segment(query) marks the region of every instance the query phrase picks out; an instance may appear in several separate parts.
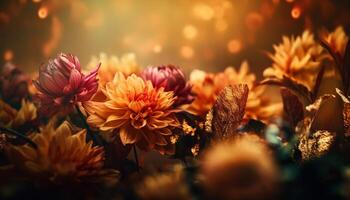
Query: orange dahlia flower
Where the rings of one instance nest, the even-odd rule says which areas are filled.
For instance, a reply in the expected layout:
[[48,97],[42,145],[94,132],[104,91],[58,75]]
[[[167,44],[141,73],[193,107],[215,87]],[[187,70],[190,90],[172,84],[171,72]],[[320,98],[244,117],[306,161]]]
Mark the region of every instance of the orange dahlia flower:
[[268,121],[274,114],[278,114],[281,110],[281,106],[271,104],[268,98],[263,95],[266,87],[262,86],[256,87],[256,78],[254,74],[249,72],[249,66],[247,62],[243,62],[238,71],[233,67],[226,68],[223,72],[215,74],[211,73],[207,73],[199,70],[195,70],[191,73],[190,77],[190,81],[193,85],[192,90],[197,95],[193,103],[188,107],[188,111],[194,114],[204,116],[211,109],[215,102],[218,94],[223,88],[229,85],[240,84],[247,84],[249,91],[248,98],[246,106],[246,110],[245,119],[256,119],[264,121]]
[[121,140],[124,145],[129,144],[135,144],[140,148],[144,150],[155,149],[162,153],[170,154],[174,153],[174,146],[170,140],[172,133],[171,129],[178,126],[178,122],[174,114],[175,110],[171,109],[175,99],[172,92],[165,92],[163,88],[157,89],[153,87],[150,81],[145,82],[143,79],[134,74],[126,78],[123,74],[119,72],[115,76],[113,81],[106,83],[106,86],[101,89],[105,99],[99,97],[90,101],[83,103],[83,106],[89,115],[86,121],[91,125],[97,127],[103,131],[110,131],[115,129],[119,129],[119,133]]
[[40,133],[34,133],[29,136],[33,142],[37,144],[37,148],[33,148],[29,145],[13,146],[9,147],[8,155],[15,165],[17,169],[27,173],[30,176],[38,179],[61,183],[62,181],[85,182],[114,181],[118,180],[118,171],[103,169],[104,161],[104,151],[102,147],[92,146],[92,141],[86,143],[86,130],[82,130],[78,132],[74,132],[68,122],[64,122],[57,128],[54,127],[54,123],[50,123],[46,126],[41,128]]

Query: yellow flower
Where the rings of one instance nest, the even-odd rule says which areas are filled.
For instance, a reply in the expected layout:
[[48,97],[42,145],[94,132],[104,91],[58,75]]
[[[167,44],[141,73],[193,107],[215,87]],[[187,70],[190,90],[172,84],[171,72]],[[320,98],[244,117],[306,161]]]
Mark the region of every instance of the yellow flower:
[[112,55],[113,56],[108,56],[104,53],[100,53],[99,57],[92,57],[92,58],[86,68],[90,70],[95,68],[100,62],[101,64],[98,74],[100,84],[104,85],[108,82],[113,80],[114,75],[118,72],[122,72],[123,74],[127,76],[132,74],[133,73],[138,73],[139,71],[139,66],[136,61],[135,55],[133,53],[129,53],[124,55],[120,58],[117,57]]
[[0,101],[0,125],[10,128],[17,128],[27,122],[33,121],[37,116],[37,110],[33,103],[23,100],[22,101],[20,110],[18,111],[7,104],[1,100]]
[[200,173],[202,183],[209,199],[215,198],[220,199],[273,199],[274,195],[277,190],[279,173],[278,174],[278,169],[268,148],[257,136],[251,135],[247,135],[245,136],[223,141],[217,143],[210,149],[206,153],[203,157]]
[[73,134],[71,126],[67,122],[63,122],[56,130],[53,125],[55,123],[50,123],[46,126],[41,128],[40,133],[34,133],[29,136],[32,141],[38,145],[36,149],[28,145],[16,146],[11,147],[9,153],[9,157],[13,159],[13,161],[17,168],[26,172],[32,176],[57,183],[62,181],[85,182],[97,182],[105,180],[108,178],[109,181],[116,181],[118,174],[114,171],[103,169],[104,161],[104,151],[102,147],[92,146],[92,141],[86,143],[86,129]]
[[278,114],[280,109],[278,106],[273,106],[274,110],[270,105],[269,100],[263,95],[266,87],[262,86],[256,87],[256,76],[252,73],[249,72],[249,66],[247,62],[243,62],[238,71],[233,67],[229,67],[224,70],[224,72],[213,74],[198,70],[193,71],[190,76],[190,81],[193,86],[192,91],[197,95],[193,103],[189,106],[187,110],[192,113],[197,115],[204,116],[211,108],[214,104],[219,93],[223,88],[229,85],[240,84],[247,84],[249,91],[248,98],[246,106],[246,110],[245,119],[258,119],[266,122],[270,118],[275,114]]
[[311,90],[314,84],[315,79],[321,63],[320,61],[323,59],[323,48],[319,44],[315,42],[313,34],[308,31],[304,31],[302,35],[295,38],[293,37],[289,38],[285,36],[283,38],[283,43],[274,46],[275,53],[273,54],[269,53],[268,55],[273,62],[272,66],[265,69],[264,74],[265,77],[274,77],[281,78],[285,75],[303,84]]
[[[170,140],[173,128],[180,125],[176,118],[172,106],[175,99],[172,92],[164,92],[163,88],[157,89],[153,87],[150,81],[145,82],[143,79],[134,74],[126,78],[122,73],[117,73],[112,81],[107,83],[105,87],[101,89],[106,98],[102,101],[92,100],[88,102],[84,102],[83,106],[89,115],[86,121],[91,125],[99,128],[103,131],[111,131],[115,129],[119,129],[119,133],[121,140],[124,145],[129,144],[135,144],[140,148],[144,150],[154,149],[158,150],[161,154],[174,154],[174,146]],[[98,99],[103,99],[99,97]]]
[[141,200],[188,200],[192,199],[189,191],[184,182],[183,171],[181,166],[176,165],[173,172],[163,173],[156,176],[150,176],[145,178],[142,183],[137,186],[136,191]]
[[330,33],[328,32],[324,32],[321,36],[329,45],[330,47],[335,53],[339,53],[340,55],[344,55],[345,50],[347,43],[349,39],[345,32],[343,27],[342,26],[338,26],[334,31]]

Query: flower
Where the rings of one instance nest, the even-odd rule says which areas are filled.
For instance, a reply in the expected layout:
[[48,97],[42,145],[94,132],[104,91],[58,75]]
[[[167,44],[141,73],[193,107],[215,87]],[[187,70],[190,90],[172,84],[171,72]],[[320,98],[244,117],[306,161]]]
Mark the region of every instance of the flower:
[[107,83],[105,87],[101,89],[106,99],[97,98],[102,101],[94,100],[83,103],[83,106],[89,115],[87,121],[90,125],[98,128],[103,131],[111,131],[115,129],[119,129],[119,133],[121,140],[124,145],[129,144],[135,144],[140,148],[144,150],[155,149],[164,154],[174,154],[174,144],[171,143],[170,138],[173,135],[171,130],[179,125],[172,108],[175,98],[172,92],[165,92],[163,87],[158,89],[153,87],[151,81],[145,81],[134,74],[126,78],[123,74],[119,72],[115,76],[113,81]]
[[344,55],[345,50],[347,43],[349,39],[345,32],[343,27],[342,26],[338,26],[334,31],[330,33],[328,32],[324,32],[321,36],[322,39],[327,42],[331,49],[336,53],[341,54],[339,55]]
[[165,91],[172,91],[177,98],[174,103],[174,106],[177,106],[185,104],[190,104],[194,100],[194,96],[191,91],[191,87],[190,83],[186,80],[185,76],[179,67],[172,65],[164,65],[156,67],[149,67],[144,70],[140,75],[146,80],[150,80],[154,87],[158,88],[163,87]]
[[283,43],[273,46],[276,53],[267,53],[273,62],[272,66],[268,67],[263,73],[265,77],[276,77],[281,79],[284,75],[289,77],[305,85],[310,91],[313,86],[323,57],[323,48],[319,44],[315,42],[313,34],[308,31],[304,31],[302,35],[295,38],[293,37],[289,38],[285,36],[283,38]]
[[53,60],[49,60],[48,64],[44,65],[40,71],[38,79],[33,81],[34,86],[39,90],[37,97],[41,103],[39,112],[47,115],[51,115],[60,111],[64,113],[70,111],[77,102],[82,102],[87,101],[96,93],[98,86],[98,82],[96,78],[99,67],[99,65],[90,73],[88,75],[84,75],[81,71],[80,63],[77,57],[71,54],[65,54],[61,53]]
[[217,143],[210,149],[206,153],[203,157],[203,162],[200,171],[203,186],[209,198],[224,199],[273,199],[277,190],[279,173],[277,167],[267,146],[257,136],[251,135],[246,135],[234,139],[221,141],[220,143]]
[[1,100],[0,101],[0,125],[8,128],[17,129],[24,125],[29,123],[36,119],[37,117],[37,110],[34,104],[25,100],[22,100],[21,107],[18,111],[7,104]]
[[274,105],[263,95],[265,91],[265,86],[256,86],[256,78],[254,74],[249,72],[249,66],[247,62],[243,62],[238,71],[233,67],[228,67],[222,72],[215,74],[211,73],[207,73],[203,71],[197,70],[192,71],[190,77],[190,81],[193,86],[193,91],[196,95],[195,101],[191,104],[187,110],[192,113],[202,116],[205,116],[212,107],[216,100],[218,95],[223,88],[229,85],[243,84],[247,84],[249,91],[248,98],[245,111],[245,119],[256,119],[264,121],[268,121],[274,114],[277,116],[281,109],[281,106],[276,104]]
[[28,145],[13,146],[9,149],[8,153],[13,162],[18,169],[27,173],[31,176],[43,179],[51,182],[60,183],[64,181],[81,182],[96,182],[107,180],[116,182],[118,173],[112,170],[103,169],[104,161],[104,152],[103,147],[93,146],[91,141],[87,143],[86,140],[86,129],[77,132],[73,132],[72,128],[68,122],[63,122],[58,128],[54,128],[54,123],[51,122],[46,126],[41,128],[39,133],[34,133],[28,136],[37,145],[36,149]]
[[28,77],[19,69],[14,65],[10,63],[6,63],[3,68],[0,75],[0,95],[3,100],[7,103],[14,107],[18,108],[20,106],[22,99],[23,99],[29,95],[27,81],[28,83]]
[[149,176],[144,179],[142,183],[140,183],[136,189],[138,196],[143,200],[188,200],[192,199],[189,190],[184,182],[184,176],[182,167],[177,164],[172,172],[158,174],[155,176]]
[[139,71],[139,66],[136,61],[135,54],[131,53],[126,54],[119,58],[113,55],[112,56],[108,56],[108,55],[104,53],[100,53],[99,57],[93,56],[87,66],[87,69],[92,70],[100,63],[102,63],[98,73],[99,81],[100,85],[104,85],[108,82],[112,81],[114,76],[117,72],[122,72],[125,76],[129,76],[133,73],[138,73]]

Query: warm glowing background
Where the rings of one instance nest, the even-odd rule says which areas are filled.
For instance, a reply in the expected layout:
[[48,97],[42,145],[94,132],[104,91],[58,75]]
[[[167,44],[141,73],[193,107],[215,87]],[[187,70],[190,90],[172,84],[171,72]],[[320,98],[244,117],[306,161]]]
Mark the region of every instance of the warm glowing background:
[[11,60],[25,71],[32,71],[49,58],[60,52],[70,52],[76,54],[84,65],[88,63],[91,57],[102,52],[119,56],[125,53],[134,52],[141,66],[152,64],[166,64],[171,63],[180,65],[187,71],[194,68],[207,69],[213,71],[217,71],[229,65],[238,66],[241,61],[247,59],[253,71],[260,73],[271,62],[264,56],[264,51],[271,51],[273,43],[278,43],[283,35],[300,34],[305,27],[315,30],[322,28],[332,29],[341,23],[347,29],[350,23],[349,10],[350,4],[348,0],[233,0],[151,0],[147,1],[143,0],[0,0],[0,43],[1,63]]

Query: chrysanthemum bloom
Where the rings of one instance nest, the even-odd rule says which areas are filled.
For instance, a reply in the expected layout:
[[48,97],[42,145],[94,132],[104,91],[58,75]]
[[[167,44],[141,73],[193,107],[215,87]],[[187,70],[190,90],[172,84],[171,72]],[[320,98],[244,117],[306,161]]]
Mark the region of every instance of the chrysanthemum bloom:
[[124,145],[129,144],[135,144],[140,148],[144,150],[155,149],[162,153],[170,154],[174,153],[174,145],[169,141],[172,134],[171,129],[179,125],[174,113],[172,106],[175,99],[172,92],[165,92],[163,88],[155,89],[150,81],[145,81],[134,74],[126,78],[122,73],[117,73],[112,82],[108,82],[105,88],[102,89],[105,99],[94,100],[83,103],[83,106],[89,115],[86,121],[91,125],[97,127],[103,131],[111,131],[115,129],[119,129],[119,133],[121,140]]
[[80,63],[77,57],[70,54],[65,54],[61,53],[53,60],[49,60],[48,64],[44,65],[41,69],[39,74],[39,78],[32,82],[39,91],[37,95],[41,105],[40,106],[39,112],[48,115],[50,115],[60,111],[64,113],[71,110],[76,103],[90,100],[97,90],[98,86],[98,81],[96,78],[99,67],[99,65],[90,73],[88,75],[84,75],[81,71]]
[[303,84],[311,90],[314,84],[321,62],[320,62],[323,58],[323,49],[314,39],[314,35],[308,31],[305,31],[302,35],[295,38],[293,37],[289,38],[284,35],[282,44],[274,45],[275,53],[273,54],[269,53],[268,55],[273,62],[272,66],[265,69],[264,74],[265,77],[274,77],[281,78],[285,75]]
[[26,173],[37,180],[43,180],[56,183],[62,183],[66,181],[73,182],[100,182],[108,180],[114,182],[118,181],[118,174],[116,171],[112,170],[103,169],[104,161],[104,151],[102,147],[92,146],[92,141],[86,143],[86,130],[82,130],[73,134],[72,128],[67,122],[63,122],[58,128],[54,128],[54,123],[50,123],[46,126],[40,129],[40,133],[34,133],[29,136],[32,141],[38,145],[36,149],[28,145],[16,146],[12,146],[9,150],[9,156],[16,168],[22,172]]
[[176,166],[173,172],[158,174],[155,176],[150,176],[145,178],[142,183],[137,186],[136,191],[141,200],[188,200],[192,199],[189,191],[184,181],[184,175],[181,166]]
[[278,183],[278,179],[279,175],[277,167],[270,152],[265,144],[259,140],[255,136],[248,135],[232,140],[222,141],[216,144],[203,155],[203,162],[200,170],[200,174],[205,191],[209,199],[229,199],[233,200],[238,199],[247,199],[251,200],[258,199],[272,199],[276,194]]
[[235,68],[231,67],[226,68],[223,73],[212,74],[197,70],[195,70],[191,73],[190,80],[193,86],[193,91],[197,96],[193,102],[188,109],[189,112],[202,116],[206,114],[211,108],[214,104],[218,94],[225,87],[229,85],[242,84],[247,84],[249,91],[246,107],[245,119],[256,119],[261,120],[266,122],[274,115],[278,115],[282,107],[276,104],[271,104],[268,98],[264,96],[265,88],[264,86],[256,87],[256,78],[254,74],[249,72],[249,66],[247,62],[243,62],[240,67],[238,71]]
[[140,69],[139,65],[137,63],[135,56],[135,54],[131,53],[126,54],[119,58],[113,55],[112,56],[108,56],[108,55],[104,53],[100,53],[99,57],[93,56],[88,64],[86,69],[90,70],[94,69],[97,64],[101,63],[101,66],[98,74],[99,80],[99,84],[104,85],[108,82],[112,81],[114,76],[117,72],[122,72],[125,76],[129,76],[133,73],[138,73]]
[[321,35],[322,39],[329,44],[330,48],[336,53],[341,54],[339,55],[344,55],[345,50],[347,43],[349,39],[345,32],[343,27],[341,26],[339,26],[332,32],[331,33],[325,32],[322,34]]
[[194,96],[191,91],[191,87],[190,83],[186,80],[185,76],[179,67],[172,65],[162,65],[164,66],[152,67],[152,66],[145,69],[140,75],[146,80],[150,80],[154,87],[158,88],[163,87],[165,91],[173,91],[175,96],[177,98],[174,103],[174,106],[178,106],[191,103],[194,99]]
[[14,65],[10,63],[6,63],[3,67],[0,76],[0,95],[3,100],[7,103],[14,107],[18,108],[20,106],[22,99],[28,96],[29,94],[28,89],[28,85],[27,83],[29,78],[19,69]]
[[36,119],[37,115],[37,110],[33,103],[23,100],[22,101],[21,107],[18,111],[9,105],[4,102],[0,100],[0,126],[4,126],[8,128],[16,129],[23,125],[31,122]]

